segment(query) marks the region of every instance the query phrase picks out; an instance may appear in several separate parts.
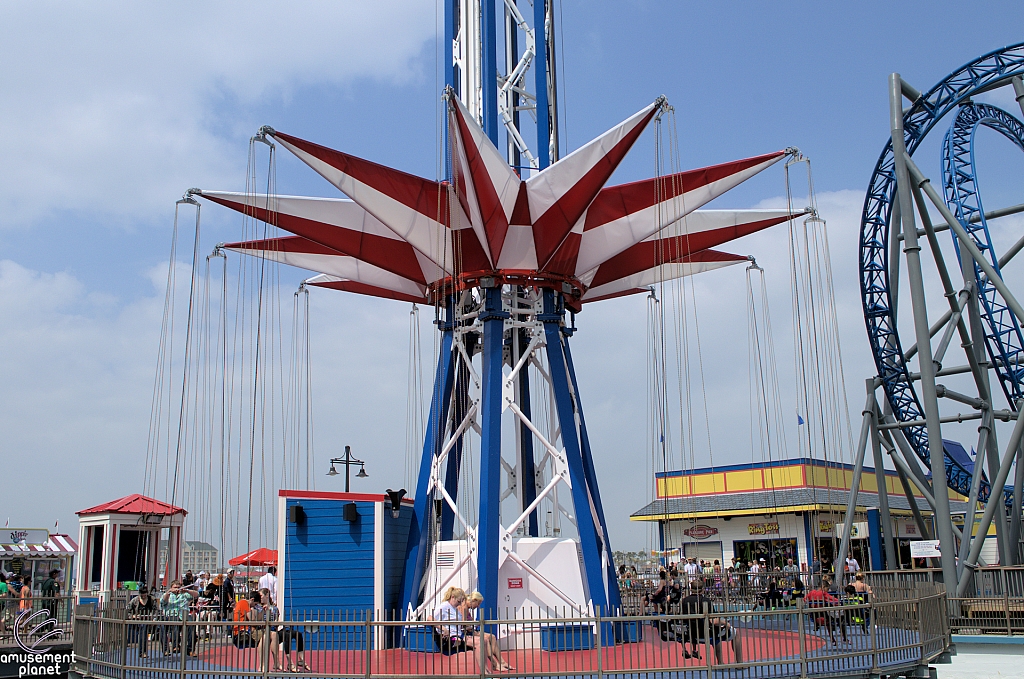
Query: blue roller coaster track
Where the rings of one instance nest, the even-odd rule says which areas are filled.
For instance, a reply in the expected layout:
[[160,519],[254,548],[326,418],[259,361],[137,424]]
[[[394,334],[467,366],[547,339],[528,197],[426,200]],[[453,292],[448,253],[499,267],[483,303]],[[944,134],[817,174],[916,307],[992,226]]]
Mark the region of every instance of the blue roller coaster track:
[[[891,139],[886,144],[875,167],[868,189],[862,215],[860,242],[860,276],[862,300],[867,331],[879,377],[894,416],[898,422],[923,421],[924,411],[915,391],[898,333],[889,272],[889,228],[896,188],[895,164]],[[986,54],[956,70],[914,101],[903,115],[905,142],[908,153],[912,155],[935,125],[948,113],[978,93],[1006,84],[1015,76],[1024,76],[1024,42]],[[972,471],[946,453],[943,458],[948,487],[963,495],[969,495]],[[928,465],[930,458],[927,433],[924,425],[909,425],[902,430],[919,458]],[[982,483],[979,500],[987,500],[990,490],[987,483]],[[1007,504],[1011,501],[1010,493],[1005,493]]]
[[[1024,125],[1009,113],[991,105],[970,103],[961,107],[944,139],[942,155],[942,175],[945,200],[981,252],[986,253],[997,273],[1001,271],[982,204],[977,178],[974,144],[975,134],[979,127],[987,127],[1000,133],[1024,152]],[[1024,396],[1022,385],[1024,370],[1020,363],[1024,355],[1024,338],[1018,321],[977,263],[973,263],[981,307],[981,314],[986,326],[986,345],[1005,395],[1010,403],[1015,403]],[[957,255],[962,260],[958,239],[954,236]]]

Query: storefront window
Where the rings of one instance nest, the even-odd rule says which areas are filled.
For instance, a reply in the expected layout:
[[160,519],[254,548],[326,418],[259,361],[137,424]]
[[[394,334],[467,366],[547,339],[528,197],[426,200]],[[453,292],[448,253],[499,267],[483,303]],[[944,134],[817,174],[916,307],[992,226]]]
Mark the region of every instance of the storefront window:
[[794,538],[784,539],[750,540],[734,541],[733,546],[734,556],[744,562],[752,561],[757,562],[764,558],[766,567],[773,569],[781,569],[790,558],[797,562],[797,540]]

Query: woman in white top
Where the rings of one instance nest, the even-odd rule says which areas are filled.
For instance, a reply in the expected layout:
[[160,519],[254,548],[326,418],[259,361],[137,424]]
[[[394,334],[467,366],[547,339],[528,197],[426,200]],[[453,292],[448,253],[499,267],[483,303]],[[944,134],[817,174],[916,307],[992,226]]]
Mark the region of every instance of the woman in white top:
[[[503,660],[497,640],[494,635],[487,632],[477,631],[477,627],[471,627],[466,630],[466,645],[473,648],[479,638],[482,651],[487,657],[491,664],[493,671],[513,671],[514,667]],[[462,608],[463,619],[470,621],[476,620],[480,605],[484,597],[478,592],[474,592],[466,598]]]
[[[434,620],[450,623],[463,620],[460,609],[466,598],[465,592],[461,588],[455,587],[449,587],[444,593],[441,606],[435,611]],[[437,627],[441,652],[446,655],[450,655],[468,649],[465,638],[465,626],[461,624],[444,624]]]

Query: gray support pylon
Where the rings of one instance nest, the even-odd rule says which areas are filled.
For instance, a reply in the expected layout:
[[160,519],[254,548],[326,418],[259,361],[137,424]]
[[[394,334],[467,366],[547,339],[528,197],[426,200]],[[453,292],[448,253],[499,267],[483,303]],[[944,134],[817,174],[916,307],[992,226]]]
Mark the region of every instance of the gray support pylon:
[[1024,493],[1024,445],[1018,447],[1017,455],[1015,463],[1015,469],[1012,506],[1010,517],[1010,528],[1008,544],[1010,551],[1010,565],[1020,565],[1021,561],[1020,549],[1022,501]]
[[898,73],[892,73],[889,79],[891,136],[894,154],[897,195],[900,204],[907,270],[910,287],[915,331],[918,347],[923,403],[928,437],[930,464],[936,487],[935,500],[936,529],[940,545],[943,580],[948,594],[953,594],[956,578],[955,545],[950,514],[948,493],[945,489],[944,453],[935,381],[936,369],[932,359],[925,293],[910,178],[908,168],[903,123],[901,79]]
[[[982,520],[977,529],[978,539],[972,541],[971,549],[965,565],[965,571],[956,588],[956,597],[962,597],[973,577],[974,572],[977,568],[979,556],[990,525],[997,510],[1004,511],[1005,506],[1001,499],[1006,480],[1024,434],[1024,417],[1019,417],[1016,422],[996,477],[992,482],[990,494]],[[1020,400],[1016,405],[1019,412],[1024,400]]]
[[[931,539],[931,533],[918,505],[911,489],[911,483],[906,473],[902,468],[895,464],[895,457],[899,454],[890,443],[889,445],[883,445],[890,457],[894,459],[894,465],[901,484],[902,489],[910,507],[913,517],[923,539]],[[885,443],[884,438],[881,442]]]
[[[971,346],[964,346],[971,362],[985,367],[978,385],[978,395],[988,402],[988,414],[992,410],[991,386],[988,375],[989,365],[985,347],[985,327],[981,317],[981,307],[978,297],[975,275],[974,261],[969,257],[961,257],[961,270],[964,275],[964,284],[971,292],[965,305],[968,322],[971,327]],[[999,467],[999,449],[994,427],[990,427],[985,438],[985,448],[979,447],[976,454],[975,467],[984,466],[977,464],[979,460],[988,463],[988,475],[992,476]],[[999,563],[1007,563],[1007,535],[1010,530],[1007,520],[1006,512],[1000,511],[995,517],[996,543],[999,549]],[[964,578],[964,565],[967,561],[968,552],[964,552],[957,567],[957,578]],[[969,533],[965,526],[965,534],[969,536],[968,543],[976,540],[973,526]],[[986,538],[979,536],[982,541]]]
[[836,581],[842,584],[845,571],[845,563],[849,547],[850,534],[858,498],[868,438],[871,431],[871,425],[875,403],[874,395],[869,385],[869,391],[863,412],[862,424],[856,456],[847,507],[842,529],[840,546],[834,564],[835,571],[839,579]]
[[[981,399],[990,402],[990,391],[987,371],[982,368],[985,358],[984,340],[974,341],[979,336],[969,331],[964,321],[958,293],[954,290],[926,203],[921,193],[920,186],[912,186],[915,201],[943,289],[943,293],[948,302],[951,322],[955,319],[955,328],[959,335]],[[974,271],[971,265],[969,278],[964,263],[970,264],[970,258],[961,257],[961,270],[964,276],[964,288],[968,293],[966,297],[968,303],[973,296],[977,303],[977,296],[970,293],[974,290]],[[952,328],[947,328],[943,340],[948,343]]]
[[963,574],[964,564],[969,554],[970,543],[973,539],[977,508],[977,501],[983,476],[984,462],[986,458],[983,452],[988,449],[988,441],[992,425],[991,410],[987,410],[983,415],[982,422],[978,429],[979,435],[970,491],[965,515],[963,533],[967,538],[961,540],[957,568],[959,581]]
[[[927,497],[932,497],[932,486],[918,462],[918,458],[911,448],[901,429],[884,430],[884,436],[892,435],[892,441],[895,441],[896,447],[901,454],[907,472],[916,485],[924,492]],[[884,420],[887,424],[895,421],[891,415],[886,415]],[[933,511],[934,505],[929,501]]]
[[887,478],[881,451],[881,445],[878,427],[878,412],[877,401],[874,396],[875,379],[866,380],[868,395],[871,401],[871,411],[870,434],[878,495],[882,535],[884,543],[886,564],[885,568],[889,570],[896,570],[898,562],[896,558],[893,536],[893,527],[889,504]]
[[1003,299],[1004,303],[1019,320],[1024,319],[1024,308],[1016,298],[995,269],[973,241],[928,180],[905,151],[901,154],[903,167],[913,180],[924,192],[946,221],[950,228],[956,235],[962,247],[978,265]]
[[[993,520],[996,526],[996,537],[999,558],[1001,564],[1006,564],[1006,540],[1009,529],[1004,505],[1003,507],[998,507]],[[988,438],[988,447],[986,455],[990,477],[1000,466],[1000,461],[998,437],[998,433],[993,426]],[[994,490],[990,495],[990,503],[994,495]]]

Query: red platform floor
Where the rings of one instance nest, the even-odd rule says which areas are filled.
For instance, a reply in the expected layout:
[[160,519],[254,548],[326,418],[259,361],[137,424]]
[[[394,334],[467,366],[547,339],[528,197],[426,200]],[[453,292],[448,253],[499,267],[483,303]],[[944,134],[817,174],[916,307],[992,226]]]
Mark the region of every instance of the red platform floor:
[[[700,647],[702,659],[684,658],[682,644],[663,641],[656,637],[639,642],[603,648],[601,652],[601,668],[606,671],[642,671],[675,668],[696,668],[706,666],[708,651],[714,660],[713,648]],[[474,656],[470,652],[447,656],[437,653],[414,652],[403,649],[387,649],[368,653],[372,674],[479,675],[479,669]],[[520,649],[513,651],[503,651],[503,656],[515,669],[517,675],[527,674],[598,671],[598,650],[551,652],[538,649]],[[742,633],[743,661],[751,662],[788,658],[800,655],[799,635],[792,631],[746,629]],[[305,652],[305,661],[313,674],[366,675],[367,651],[324,651],[311,648]],[[200,661],[205,664],[236,669],[257,669],[256,649],[237,649],[232,646],[210,648],[200,653]],[[822,637],[806,633],[804,643],[808,655],[821,650],[826,642]],[[722,645],[724,663],[735,662],[731,645],[728,641]],[[647,634],[653,636],[653,630],[646,629]]]

